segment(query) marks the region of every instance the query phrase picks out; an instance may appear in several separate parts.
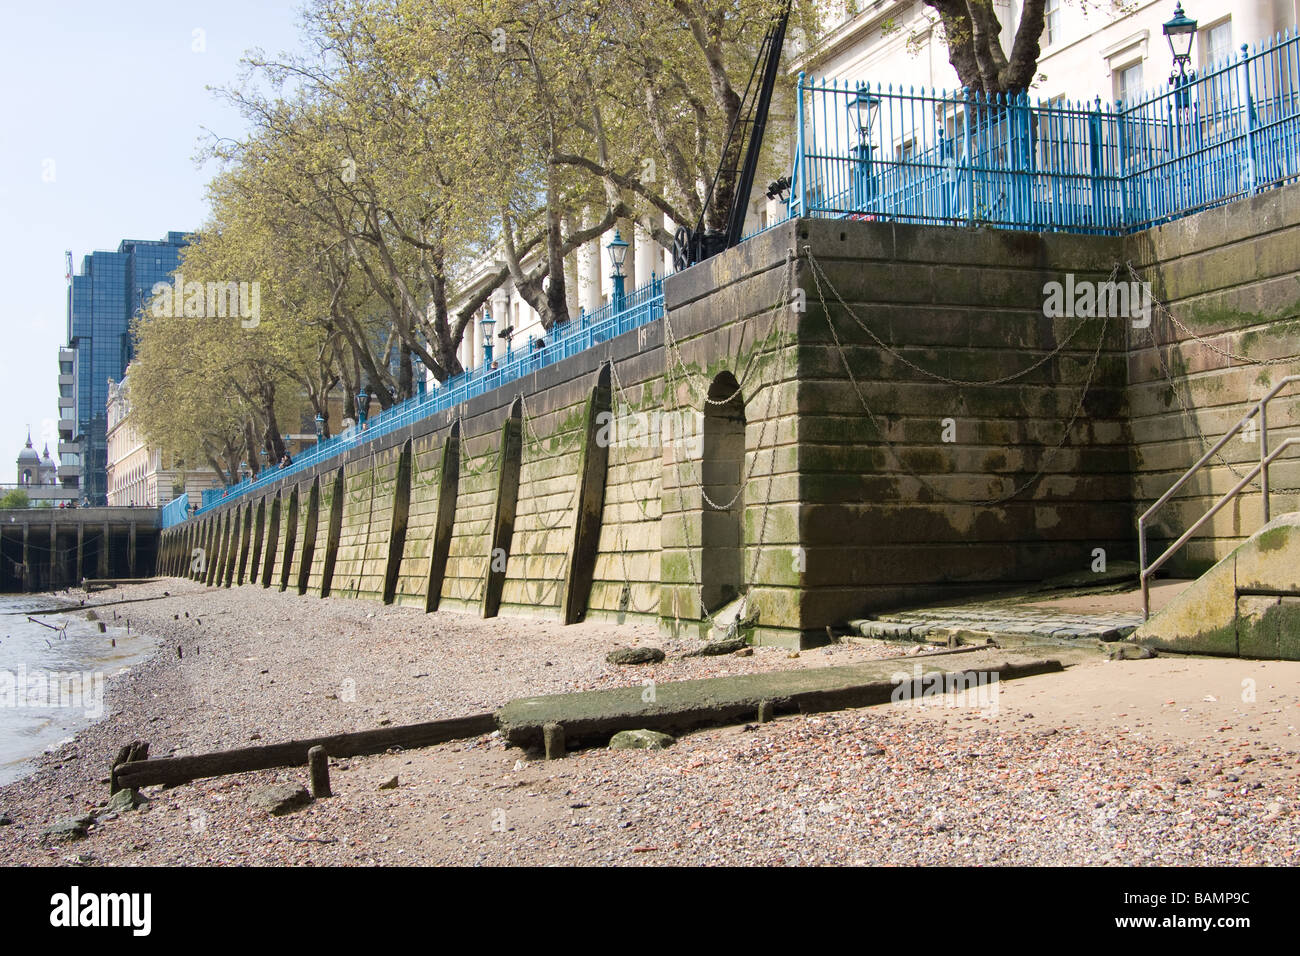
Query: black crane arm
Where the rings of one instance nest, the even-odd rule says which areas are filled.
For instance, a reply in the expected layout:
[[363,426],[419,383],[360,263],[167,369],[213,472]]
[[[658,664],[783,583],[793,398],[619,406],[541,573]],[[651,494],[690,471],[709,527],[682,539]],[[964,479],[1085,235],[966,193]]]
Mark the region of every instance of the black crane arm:
[[[740,243],[763,141],[771,100],[775,85],[791,7],[791,0],[785,0],[780,13],[765,33],[737,117],[728,133],[718,170],[710,186],[699,218],[693,230],[681,226],[677,231],[673,247],[674,268],[679,271]],[[704,223],[718,183],[724,174],[735,176],[736,182],[727,216],[725,232],[705,231]],[[734,155],[733,144],[737,137],[744,137],[746,126],[748,130],[742,164],[739,169],[727,165],[730,156]],[[756,91],[753,85],[757,74],[759,82]]]

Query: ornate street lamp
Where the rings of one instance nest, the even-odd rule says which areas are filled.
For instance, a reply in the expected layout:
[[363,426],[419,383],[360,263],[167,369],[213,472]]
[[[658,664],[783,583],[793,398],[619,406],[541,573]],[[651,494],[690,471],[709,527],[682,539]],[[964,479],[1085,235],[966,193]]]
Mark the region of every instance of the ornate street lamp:
[[323,436],[325,420],[321,414],[317,413],[314,420],[315,424],[316,443],[319,446],[323,440]]
[[424,366],[422,361],[418,355],[412,355],[412,373],[416,397],[422,397],[426,391],[426,376]]
[[1176,89],[1177,106],[1186,107],[1189,102],[1189,94],[1186,88],[1194,78],[1195,74],[1189,68],[1191,56],[1191,47],[1197,31],[1197,21],[1186,16],[1179,1],[1176,6],[1173,18],[1163,24],[1162,29],[1170,48],[1174,63],[1174,69],[1169,78],[1169,84]]
[[482,344],[484,356],[484,366],[490,368],[493,355],[492,337],[495,321],[491,315],[490,309],[485,309],[484,314],[480,322],[480,326],[482,337]]
[[371,401],[371,397],[369,388],[364,388],[356,394],[356,406],[358,414],[358,424],[365,424],[368,416],[368,409]]
[[612,267],[611,277],[613,281],[612,305],[615,313],[623,311],[625,304],[625,278],[624,265],[628,249],[630,244],[622,239],[620,233],[616,230],[614,239],[607,245],[607,249]]
[[872,155],[873,151],[872,132],[881,105],[880,96],[874,95],[865,84],[860,86],[847,105],[849,124],[857,130],[857,145],[850,149],[855,159],[853,189],[855,209],[864,209],[869,202],[875,198],[876,191],[874,179]]

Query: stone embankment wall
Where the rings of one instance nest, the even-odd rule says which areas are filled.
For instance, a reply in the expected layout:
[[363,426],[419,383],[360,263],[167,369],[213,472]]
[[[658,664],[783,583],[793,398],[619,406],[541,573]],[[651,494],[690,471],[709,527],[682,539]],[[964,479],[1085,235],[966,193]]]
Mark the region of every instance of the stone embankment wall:
[[[1124,255],[1165,306],[1156,308],[1150,329],[1130,332],[1128,407],[1134,445],[1133,496],[1136,513],[1144,512],[1193,464],[1241,419],[1249,407],[1288,375],[1300,375],[1300,186],[1266,193],[1137,234],[1126,241]],[[1241,480],[1260,459],[1258,426],[1235,437],[1154,518],[1151,550],[1157,555]],[[1174,570],[1197,575],[1225,556],[1264,523],[1259,483],[1253,481],[1170,562]],[[1270,449],[1286,438],[1300,436],[1300,384],[1283,389],[1266,407]],[[1300,454],[1270,468],[1272,515],[1300,510]]]
[[[1137,556],[1135,518],[1271,385],[1300,367],[1290,356],[1300,350],[1300,187],[1289,187],[1124,239],[821,220],[790,221],[665,282],[667,316],[394,434],[358,444],[343,457],[163,533],[162,560],[167,573],[495,615],[657,620],[668,632],[708,633],[721,609],[755,640],[797,645],[824,637],[825,629],[872,610],[1032,582]],[[1188,526],[1258,453],[1239,441],[1227,456],[1189,485],[1155,526],[1153,549]],[[1145,320],[1140,293],[1124,315],[1053,310],[1049,290],[1136,281],[1151,281],[1156,303]],[[1261,523],[1256,492],[1225,510],[1180,560],[1190,570],[1221,557]],[[1296,399],[1284,396],[1269,412],[1270,437],[1295,434],[1300,422]],[[1300,487],[1296,465],[1274,471],[1274,488]],[[1273,513],[1300,507],[1293,492],[1276,494]],[[195,568],[196,547],[210,564]]]

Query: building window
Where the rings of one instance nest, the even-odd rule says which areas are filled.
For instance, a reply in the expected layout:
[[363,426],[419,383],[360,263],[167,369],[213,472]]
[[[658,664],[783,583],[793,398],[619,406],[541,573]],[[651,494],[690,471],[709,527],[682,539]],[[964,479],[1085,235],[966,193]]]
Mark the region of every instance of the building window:
[[1044,8],[1044,37],[1048,47],[1062,39],[1060,20],[1060,0],[1046,0]]
[[1200,31],[1202,46],[1202,62],[1206,67],[1225,64],[1233,54],[1231,20],[1230,18]]
[[1137,102],[1141,97],[1143,77],[1142,61],[1126,66],[1114,71],[1115,83],[1115,98],[1123,101],[1126,106]]

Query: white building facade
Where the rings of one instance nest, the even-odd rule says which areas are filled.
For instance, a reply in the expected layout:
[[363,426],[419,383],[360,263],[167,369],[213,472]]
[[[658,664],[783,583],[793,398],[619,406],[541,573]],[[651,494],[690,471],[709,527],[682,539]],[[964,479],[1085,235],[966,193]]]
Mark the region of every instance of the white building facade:
[[154,507],[164,505],[182,492],[190,494],[190,501],[199,501],[203,490],[220,487],[221,483],[210,467],[188,468],[179,465],[157,448],[147,445],[131,419],[131,409],[127,392],[127,377],[118,384],[110,380],[107,407],[107,505],[123,507]]
[[[1175,0],[1130,0],[1120,3],[1073,0],[1048,0],[1036,79],[1029,93],[1042,101],[1130,100],[1142,92],[1165,88],[1174,62],[1161,26],[1174,16]],[[851,0],[829,4],[822,39],[812,50],[797,59],[793,70],[820,79],[917,89],[958,91],[962,85],[950,63],[935,12],[919,0]],[[1300,19],[1300,0],[1185,0],[1184,14],[1197,21],[1197,36],[1192,48],[1192,67],[1198,71],[1229,56],[1239,57],[1242,43],[1255,44],[1279,32],[1292,29]],[[1002,28],[1002,50],[1010,51],[1023,4],[1018,0],[992,0]]]

